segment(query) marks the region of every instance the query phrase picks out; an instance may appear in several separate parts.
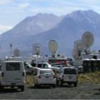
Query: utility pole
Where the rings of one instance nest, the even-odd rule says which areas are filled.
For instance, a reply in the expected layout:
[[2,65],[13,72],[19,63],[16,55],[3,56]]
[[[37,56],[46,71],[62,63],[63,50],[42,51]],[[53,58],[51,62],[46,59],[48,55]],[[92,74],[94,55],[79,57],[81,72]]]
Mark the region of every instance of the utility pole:
[[13,43],[10,44],[11,54],[11,58],[13,55]]

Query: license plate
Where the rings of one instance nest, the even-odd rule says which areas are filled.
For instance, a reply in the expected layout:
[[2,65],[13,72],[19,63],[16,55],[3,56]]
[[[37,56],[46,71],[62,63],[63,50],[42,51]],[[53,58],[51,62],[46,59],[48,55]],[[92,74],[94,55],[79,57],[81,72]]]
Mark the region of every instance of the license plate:
[[46,76],[46,78],[49,78],[49,76]]
[[69,80],[70,79],[73,77],[69,76]]

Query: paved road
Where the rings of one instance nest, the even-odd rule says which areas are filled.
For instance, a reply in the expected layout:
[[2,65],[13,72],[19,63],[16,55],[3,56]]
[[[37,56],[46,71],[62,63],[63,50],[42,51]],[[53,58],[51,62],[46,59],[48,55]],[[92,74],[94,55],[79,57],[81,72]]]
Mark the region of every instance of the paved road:
[[100,84],[86,83],[83,84],[80,84],[76,87],[70,87],[67,85],[62,86],[64,87],[58,87],[54,88],[46,87],[35,88],[32,86],[25,86],[25,91],[23,92],[18,91],[20,90],[13,89],[15,90],[7,89],[4,91],[0,92],[0,99],[100,99]]

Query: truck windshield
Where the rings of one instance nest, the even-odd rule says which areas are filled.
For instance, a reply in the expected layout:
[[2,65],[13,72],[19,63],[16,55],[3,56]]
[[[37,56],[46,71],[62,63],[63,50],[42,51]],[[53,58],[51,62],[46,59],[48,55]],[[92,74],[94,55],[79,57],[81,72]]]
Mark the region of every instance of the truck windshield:
[[20,63],[6,63],[6,70],[9,71],[16,71],[20,70]]

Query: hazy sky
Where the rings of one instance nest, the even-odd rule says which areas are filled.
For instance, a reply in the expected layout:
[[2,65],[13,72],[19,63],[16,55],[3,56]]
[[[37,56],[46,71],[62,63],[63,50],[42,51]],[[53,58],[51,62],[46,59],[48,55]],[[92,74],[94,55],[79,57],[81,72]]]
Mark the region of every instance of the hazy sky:
[[12,28],[13,27],[25,18],[29,16],[32,16],[36,14],[41,12],[42,13],[52,13],[58,15],[64,15],[76,10],[93,10],[99,13],[100,13],[100,0],[0,0],[0,34]]

